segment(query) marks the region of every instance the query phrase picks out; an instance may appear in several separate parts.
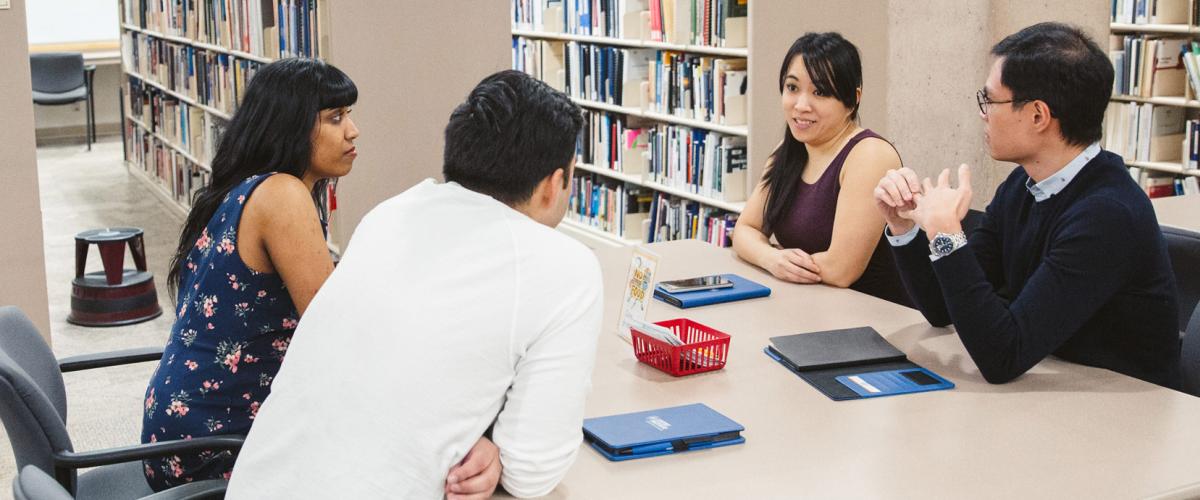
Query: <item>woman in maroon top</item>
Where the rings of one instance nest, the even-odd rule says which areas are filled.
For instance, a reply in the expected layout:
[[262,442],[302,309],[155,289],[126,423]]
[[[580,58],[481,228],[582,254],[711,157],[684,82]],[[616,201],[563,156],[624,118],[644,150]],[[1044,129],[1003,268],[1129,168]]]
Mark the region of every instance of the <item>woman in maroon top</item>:
[[883,237],[884,220],[874,208],[873,189],[888,170],[902,167],[900,157],[891,144],[875,133],[858,125],[857,117],[862,91],[861,61],[856,47],[837,33],[808,33],[795,41],[782,62],[779,81],[782,109],[787,125],[783,140],[771,156],[763,178],[750,197],[733,233],[733,249],[742,259],[766,269],[779,279],[797,283],[823,283],[838,287],[848,287],[905,305],[910,305]]

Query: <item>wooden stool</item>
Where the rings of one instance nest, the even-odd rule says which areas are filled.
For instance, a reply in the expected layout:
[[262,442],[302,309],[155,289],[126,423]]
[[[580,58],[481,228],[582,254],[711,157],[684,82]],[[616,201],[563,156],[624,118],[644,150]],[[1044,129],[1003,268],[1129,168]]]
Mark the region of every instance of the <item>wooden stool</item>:
[[[118,227],[83,231],[75,236],[76,246],[76,276],[72,282],[71,312],[67,319],[70,323],[85,326],[114,326],[127,325],[149,320],[162,315],[152,274],[147,269],[142,229],[129,227]],[[104,269],[100,272],[84,273],[90,243],[98,245]],[[123,269],[126,242],[137,269]]]

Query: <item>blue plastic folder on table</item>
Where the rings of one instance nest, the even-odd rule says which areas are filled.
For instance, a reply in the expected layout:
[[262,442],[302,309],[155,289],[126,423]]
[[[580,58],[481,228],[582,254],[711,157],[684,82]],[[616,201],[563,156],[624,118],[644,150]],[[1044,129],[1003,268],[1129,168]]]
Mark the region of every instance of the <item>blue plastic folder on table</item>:
[[583,425],[585,440],[610,461],[619,461],[650,457],[737,444],[745,442],[741,434],[745,427],[701,403],[688,405],[585,419]]
[[654,292],[654,297],[662,301],[683,309],[720,303],[770,296],[771,290],[765,286],[733,274],[722,274],[722,276],[734,283],[732,287],[719,289],[671,293],[656,285]]

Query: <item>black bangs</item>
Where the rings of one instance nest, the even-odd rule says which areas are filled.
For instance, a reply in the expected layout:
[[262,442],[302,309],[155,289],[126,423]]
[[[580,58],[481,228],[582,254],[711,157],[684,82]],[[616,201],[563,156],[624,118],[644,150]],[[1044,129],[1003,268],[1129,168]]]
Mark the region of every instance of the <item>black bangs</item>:
[[852,110],[852,116],[857,118],[858,104],[857,90],[862,87],[862,74],[860,57],[856,48],[837,33],[822,33],[820,34],[809,34],[801,39],[807,39],[809,47],[801,51],[809,76],[817,90],[828,96],[834,96],[848,109]]
[[319,105],[321,109],[328,109],[352,106],[356,103],[358,96],[358,90],[353,81],[343,72],[335,67],[328,65],[323,65],[319,86]]
[[838,90],[839,86],[835,80],[837,76],[829,59],[813,53],[804,53],[804,62],[810,79],[817,90],[826,95],[840,97]]

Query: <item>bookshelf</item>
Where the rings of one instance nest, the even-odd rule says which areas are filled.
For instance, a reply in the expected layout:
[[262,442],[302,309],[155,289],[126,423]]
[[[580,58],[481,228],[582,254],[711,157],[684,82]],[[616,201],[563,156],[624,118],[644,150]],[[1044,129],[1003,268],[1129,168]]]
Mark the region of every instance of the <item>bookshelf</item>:
[[1200,31],[1200,11],[1195,0],[1116,0],[1110,4],[1110,32],[1109,55],[1115,70],[1114,92],[1106,111],[1103,147],[1123,156],[1133,178],[1153,197],[1195,192],[1200,171],[1197,160],[1200,152],[1200,102],[1196,98],[1200,85],[1200,44],[1196,44]]
[[748,10],[746,1],[662,0],[633,0],[586,2],[547,0],[510,0],[512,67],[527,72],[569,95],[585,112],[585,127],[578,148],[571,206],[560,228],[592,245],[626,245],[683,238],[702,239],[721,246],[731,244],[728,236],[749,195],[748,140]]
[[323,31],[324,7],[315,0],[234,0],[226,2],[206,2],[194,0],[172,0],[160,1],[118,0],[122,74],[122,134],[126,164],[130,172],[150,185],[169,211],[186,218],[192,196],[211,181],[211,159],[223,132],[243,95],[247,84],[259,67],[284,57],[321,57],[328,37]]

